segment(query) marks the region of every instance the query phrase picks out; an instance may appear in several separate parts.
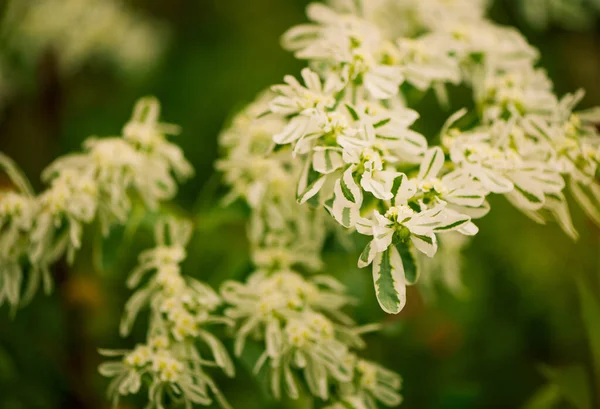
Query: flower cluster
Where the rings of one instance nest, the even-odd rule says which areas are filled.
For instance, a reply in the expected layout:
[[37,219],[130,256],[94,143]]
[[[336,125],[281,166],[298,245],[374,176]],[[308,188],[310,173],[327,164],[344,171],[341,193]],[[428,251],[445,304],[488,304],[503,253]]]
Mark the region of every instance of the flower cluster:
[[[402,401],[397,391],[400,387],[400,379],[397,375],[373,364],[358,359],[353,353],[353,349],[365,347],[360,335],[373,327],[358,327],[340,310],[352,300],[346,295],[344,286],[329,276],[314,276],[308,279],[291,270],[283,270],[273,273],[259,271],[251,275],[245,284],[234,282],[223,283],[221,294],[227,305],[225,315],[236,322],[235,354],[241,356],[248,338],[263,345],[264,351],[256,362],[254,370],[257,374],[264,366],[268,366],[271,391],[276,398],[280,398],[283,389],[289,397],[296,399],[299,395],[297,376],[301,373],[312,395],[329,402],[346,401],[360,402],[361,407],[375,407],[376,399],[389,406],[396,406]],[[333,385],[335,393],[330,392]]]
[[[304,278],[300,272],[316,272],[322,269],[321,253],[327,236],[334,232],[343,237],[337,224],[331,222],[323,208],[298,205],[296,200],[310,184],[299,187],[289,182],[306,176],[313,169],[299,161],[290,150],[278,148],[272,137],[286,126],[288,113],[283,109],[277,114],[261,115],[269,111],[268,102],[276,96],[273,92],[267,92],[234,118],[231,126],[220,136],[225,158],[216,164],[231,189],[226,202],[240,199],[246,202],[250,210],[249,238],[255,270],[245,283],[229,281],[222,285],[221,294],[226,304],[225,316],[235,321],[235,354],[240,357],[248,340],[258,343],[264,350],[255,365],[255,373],[267,368],[272,394],[278,399],[284,394],[292,398],[298,398],[301,388],[299,381],[303,379],[310,393],[331,405],[352,405],[373,408],[377,400],[389,406],[397,406],[402,401],[397,391],[400,387],[399,376],[384,369],[360,360],[355,355],[356,350],[365,346],[360,334],[375,327],[358,327],[341,310],[353,300],[346,294],[344,286],[329,276],[319,275]],[[320,166],[326,167],[333,156],[324,150]],[[315,104],[330,103],[315,96]],[[289,78],[291,86],[300,86],[294,79]]]
[[177,133],[178,128],[173,125],[158,123],[159,103],[153,98],[143,98],[136,105],[133,116],[124,128],[122,137],[105,138],[101,139],[91,138],[84,142],[84,153],[67,155],[58,159],[44,171],[42,177],[50,186],[36,197],[24,178],[10,160],[2,155],[0,160],[20,191],[0,192],[0,242],[4,243],[0,257],[0,301],[6,300],[13,306],[18,306],[24,270],[28,270],[30,274],[27,295],[34,293],[42,276],[49,289],[48,266],[66,255],[69,261],[73,260],[76,250],[80,249],[83,226],[97,220],[106,235],[114,224],[126,224],[132,208],[132,200],[139,198],[150,208],[156,208],[159,202],[171,199],[177,191],[176,179],[183,180],[192,175],[193,169],[185,159],[180,149],[167,140],[166,135]]
[[217,163],[217,169],[223,172],[225,183],[232,188],[226,199],[226,204],[240,198],[251,207],[250,225],[249,232],[253,259],[258,268],[288,268],[295,264],[301,264],[311,271],[318,270],[321,264],[320,254],[327,231],[324,210],[298,206],[295,199],[296,187],[288,182],[298,178],[304,171],[288,152],[277,152],[271,136],[285,124],[283,116],[270,115],[257,120],[256,118],[268,109],[267,101],[274,96],[270,93],[265,93],[257,101],[235,117],[231,126],[221,134],[221,145],[225,152],[224,158]]
[[373,409],[377,408],[377,400],[389,407],[396,407],[402,403],[402,398],[396,391],[400,389],[402,380],[397,374],[382,367],[375,363],[363,360],[359,360],[356,364],[356,369],[352,382],[341,385],[341,393],[337,400],[326,409],[343,409],[347,408],[366,409]]
[[[568,183],[576,200],[592,218],[600,222],[600,186],[595,179],[599,155],[598,111],[573,113],[582,93],[557,98],[544,71],[536,67],[538,53],[516,30],[496,25],[485,18],[485,1],[393,1],[355,2],[336,0],[331,7],[315,3],[307,7],[311,23],[292,28],[284,36],[282,44],[310,65],[301,72],[302,81],[286,75],[284,84],[272,87],[273,97],[264,96],[257,105],[269,105],[261,111],[254,106],[241,124],[235,124],[236,133],[246,138],[228,138],[229,153],[245,151],[256,126],[267,125],[260,131],[262,152],[254,151],[251,163],[266,161],[287,172],[287,178],[297,180],[296,201],[326,209],[339,225],[372,238],[357,262],[362,267],[372,264],[375,289],[381,307],[388,313],[398,313],[406,303],[406,285],[415,284],[419,273],[418,253],[433,257],[437,251],[438,235],[456,232],[470,237],[479,231],[473,221],[489,213],[488,194],[501,194],[536,222],[555,219],[571,237],[576,237],[563,191]],[[451,116],[437,135],[422,135],[413,129],[420,115],[410,107],[411,95],[433,89],[442,104],[448,105],[447,84],[464,84],[472,88],[475,109],[464,109]],[[439,136],[440,146],[429,146],[429,139]],[[264,183],[268,180],[259,172],[254,183]],[[247,120],[252,112],[261,114],[255,122]],[[263,223],[271,223],[271,214],[262,214]],[[268,206],[273,201],[263,197],[260,206]],[[385,21],[395,17],[395,31]],[[234,182],[234,191],[244,189]]]
[[[139,393],[144,378],[149,381],[149,399],[151,407],[162,408],[166,396],[182,402],[189,408],[193,404],[210,405],[213,401],[211,393],[224,409],[229,406],[212,379],[205,371],[206,367],[220,367],[228,376],[233,376],[235,372],[233,364],[220,340],[205,328],[212,324],[230,324],[229,320],[214,314],[221,301],[217,294],[208,286],[196,280],[181,275],[180,263],[186,258],[185,246],[191,237],[192,224],[174,219],[168,219],[157,224],[155,233],[157,244],[155,248],[141,253],[139,260],[139,265],[132,273],[128,283],[130,287],[139,287],[128,302],[121,326],[121,332],[123,336],[128,334],[135,319],[141,309],[150,308],[150,319],[147,342],[137,346],[131,351],[100,351],[107,356],[122,356],[121,360],[106,362],[100,366],[100,371],[104,376],[114,377],[108,391],[116,403],[120,396]],[[205,343],[213,356],[207,360],[196,347],[198,341]]]
[[[5,7],[1,36],[8,50],[20,53],[25,60],[36,60],[40,55],[49,50],[56,52],[60,67],[66,71],[75,71],[90,59],[101,58],[108,60],[123,72],[136,73],[143,72],[156,61],[164,49],[165,37],[160,28],[154,23],[133,12],[120,1],[110,0],[35,0],[27,1],[9,0]],[[60,19],[48,19],[50,15],[60,16]]]

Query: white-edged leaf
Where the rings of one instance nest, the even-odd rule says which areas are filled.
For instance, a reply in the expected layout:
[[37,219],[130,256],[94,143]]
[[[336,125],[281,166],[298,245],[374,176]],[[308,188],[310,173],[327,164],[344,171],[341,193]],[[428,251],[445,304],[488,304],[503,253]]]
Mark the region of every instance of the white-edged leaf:
[[431,179],[436,177],[444,164],[445,159],[443,151],[440,147],[434,147],[426,152],[422,161],[418,177],[419,180],[426,180]]
[[210,333],[203,330],[199,332],[200,337],[205,341],[211,350],[216,363],[229,377],[233,377],[235,374],[235,368],[233,363],[226,349],[219,339]]
[[415,246],[417,250],[418,250],[425,254],[429,257],[433,257],[437,250],[437,240],[435,234],[432,232],[428,234],[411,234],[411,240]]
[[481,168],[479,172],[474,172],[473,176],[477,177],[481,182],[485,189],[491,192],[499,194],[511,192],[514,188],[514,185],[510,180],[503,176],[491,170]]
[[600,225],[600,195],[599,193],[600,187],[591,180],[587,182],[573,179],[571,182],[570,187],[574,197],[585,212],[597,225]]
[[346,200],[359,206],[362,205],[362,191],[354,179],[353,173],[355,169],[354,166],[350,166],[344,173],[342,178],[340,182],[340,186],[343,196]]
[[551,194],[546,196],[546,207],[550,210],[557,222],[564,232],[574,240],[578,240],[579,235],[573,224],[572,218],[570,212],[569,207],[564,194],[560,193],[561,194]]
[[405,204],[409,199],[413,197],[416,191],[416,187],[413,181],[409,180],[405,174],[401,173],[395,178],[392,189],[394,196],[392,200],[392,205],[397,206]]
[[468,207],[477,208],[482,206],[486,198],[486,192],[480,190],[476,190],[465,188],[460,188],[452,191],[451,195],[445,196],[444,195],[444,199],[450,203],[460,206],[464,206]]
[[274,358],[278,358],[281,352],[283,340],[282,339],[282,332],[279,323],[279,321],[275,319],[272,319],[267,322],[266,329],[266,334],[265,338],[266,350],[269,357]]
[[446,232],[458,230],[464,226],[471,221],[470,217],[453,211],[447,208],[444,212],[446,216],[433,230],[436,232]]
[[359,258],[358,265],[359,268],[363,268],[371,264],[373,261],[377,253],[377,249],[375,247],[372,240],[365,247]]
[[281,145],[289,144],[298,140],[307,134],[310,124],[311,118],[303,115],[298,115],[290,120],[288,124],[283,131],[273,136],[273,141],[278,144]]
[[318,194],[320,190],[323,186],[326,180],[327,175],[322,175],[312,170],[312,168],[310,165],[310,161],[307,161],[307,165],[304,170],[299,181],[298,187],[298,191],[297,200],[299,204],[303,204]]
[[373,278],[377,299],[382,309],[389,314],[397,314],[402,310],[406,303],[406,285],[402,261],[397,249],[392,246],[382,253],[378,253],[375,258],[373,265]]
[[299,395],[298,387],[295,379],[291,369],[288,365],[283,365],[283,372],[285,383],[286,390],[290,398],[294,399],[298,399]]
[[322,174],[329,174],[340,168],[345,164],[342,158],[342,154],[334,148],[320,148],[322,149],[315,148],[312,161],[313,160],[312,164],[314,170]]

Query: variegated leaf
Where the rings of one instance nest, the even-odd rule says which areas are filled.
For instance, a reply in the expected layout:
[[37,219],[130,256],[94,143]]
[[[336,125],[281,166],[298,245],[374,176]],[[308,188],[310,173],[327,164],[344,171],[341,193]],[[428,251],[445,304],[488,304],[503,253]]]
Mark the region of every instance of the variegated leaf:
[[423,180],[427,180],[436,177],[441,169],[444,163],[445,159],[443,151],[438,146],[427,151],[422,161],[418,177],[418,179]]
[[397,249],[392,246],[382,253],[378,253],[373,264],[373,279],[377,298],[381,307],[386,313],[393,314],[397,314],[402,310],[406,303],[406,287],[403,265]]

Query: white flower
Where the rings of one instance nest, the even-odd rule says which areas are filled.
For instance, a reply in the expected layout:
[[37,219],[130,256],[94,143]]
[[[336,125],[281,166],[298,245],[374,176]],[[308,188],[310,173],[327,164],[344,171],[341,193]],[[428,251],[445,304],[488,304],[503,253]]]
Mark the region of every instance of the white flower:
[[[541,223],[553,216],[570,236],[576,237],[563,190],[567,179],[575,197],[589,215],[600,223],[600,185],[595,180],[600,163],[600,137],[594,121],[600,121],[600,115],[593,111],[580,118],[572,113],[582,93],[558,99],[544,70],[535,67],[540,55],[517,30],[497,25],[485,18],[486,2],[482,0],[409,0],[405,2],[330,0],[331,7],[313,3],[307,10],[311,23],[292,28],[284,36],[283,45],[310,64],[302,73],[304,84],[286,76],[286,84],[273,89],[280,95],[259,113],[271,112],[249,123],[243,119],[225,133],[227,183],[232,186],[232,196],[242,196],[251,204],[251,239],[254,262],[266,272],[292,268],[299,262],[297,241],[310,253],[309,260],[319,260],[325,229],[305,229],[306,237],[296,233],[296,224],[308,226],[309,212],[302,214],[289,203],[289,188],[280,182],[284,176],[298,182],[294,193],[299,204],[325,208],[339,225],[373,237],[359,260],[361,267],[372,263],[377,297],[384,310],[395,313],[405,304],[405,285],[415,283],[418,277],[416,250],[431,257],[437,252],[437,234],[455,231],[465,235],[474,235],[479,231],[470,219],[484,217],[490,210],[486,197],[490,193],[502,194],[530,218]],[[475,110],[463,109],[449,118],[440,134],[442,147],[429,148],[427,138],[411,129],[420,115],[405,106],[412,95],[399,88],[405,81],[422,92],[432,89],[443,106],[449,102],[445,83],[472,87]],[[264,298],[268,312],[278,306],[277,296]],[[254,134],[256,124],[270,125],[267,131]],[[310,247],[310,234],[314,234],[316,245]],[[253,137],[244,139],[246,129]],[[267,142],[269,134],[276,146]],[[253,150],[255,140],[261,149]]]
[[[73,260],[75,250],[81,248],[81,237],[83,233],[83,225],[91,222],[95,217],[98,205],[97,186],[94,180],[88,174],[81,174],[72,170],[65,170],[53,181],[51,187],[39,196],[40,209],[35,226],[31,234],[32,248],[31,258],[35,263],[46,262],[55,262],[66,249],[69,260]],[[62,227],[66,227],[66,233],[58,235],[59,231]]]
[[397,45],[398,48],[394,57],[401,66],[407,81],[418,89],[424,91],[428,89],[435,83],[446,83],[458,84],[461,80],[461,72],[458,59],[454,56],[451,56],[451,50],[445,36],[431,34],[414,40],[405,38],[398,40]]
[[472,142],[455,142],[450,149],[451,160],[455,163],[459,165],[460,169],[469,176],[478,180],[483,186],[487,190],[494,193],[507,193],[513,190],[514,186],[510,180],[505,177],[505,173],[510,169],[510,162],[505,153],[487,143],[478,140],[478,135],[473,135]]
[[[482,217],[490,210],[485,199],[488,193],[480,182],[461,170],[457,170],[447,173],[439,179],[440,173],[445,162],[444,153],[438,146],[429,150],[424,156],[416,182],[421,193],[418,201],[422,208],[429,208],[441,203],[446,205],[444,212],[456,212],[472,217]],[[459,231],[468,235],[474,235],[478,231],[476,226],[471,222],[461,226]]]
[[370,395],[377,400],[390,407],[396,407],[402,403],[402,398],[397,392],[401,386],[402,380],[398,374],[386,369],[379,365],[365,360],[360,360],[357,365],[358,379],[358,389],[363,393]]
[[273,99],[269,106],[272,112],[286,116],[301,113],[305,111],[313,109],[320,112],[333,108],[336,102],[335,97],[336,85],[331,79],[323,85],[318,74],[312,71],[308,68],[304,68],[301,74],[306,86],[301,85],[294,77],[288,75],[283,79],[287,85],[274,86],[272,89],[279,96]]
[[[16,0],[9,0],[6,5],[5,19],[3,23],[6,45],[19,53],[24,60],[34,61],[49,48],[53,49],[62,70],[68,73],[76,71],[89,60],[100,58],[110,62],[123,72],[131,75],[143,73],[156,63],[165,48],[166,40],[163,30],[153,22],[138,15],[131,9],[117,1],[109,0],[38,0],[23,2]],[[61,20],[49,21],[47,16],[54,13],[61,16]]]
[[354,370],[354,362],[350,353],[350,348],[364,345],[359,335],[360,330],[339,310],[350,302],[341,284],[327,276],[315,276],[310,281],[291,271],[278,271],[269,276],[263,272],[256,272],[243,284],[231,281],[224,284],[221,293],[228,306],[224,313],[236,321],[236,334],[235,351],[238,356],[242,353],[248,336],[264,345],[264,351],[256,363],[255,372],[259,372],[265,364],[269,364],[272,392],[278,398],[281,393],[281,382],[285,384],[288,395],[293,398],[298,398],[298,387],[291,374],[293,370],[301,370],[312,395],[328,400],[330,383],[346,383],[352,381]]
[[[109,390],[116,401],[120,395],[140,392],[139,378],[145,374],[151,376],[150,395],[151,404],[161,408],[165,394],[174,394],[182,399],[187,405],[195,404],[210,405],[212,401],[209,390],[224,408],[230,407],[212,380],[202,369],[205,365],[220,367],[229,377],[234,375],[234,366],[224,346],[206,327],[211,324],[232,324],[228,319],[212,314],[221,302],[218,295],[208,286],[195,280],[182,278],[179,265],[185,258],[184,247],[190,238],[192,231],[191,223],[174,219],[160,220],[156,227],[155,236],[157,244],[155,249],[144,252],[140,257],[140,266],[131,274],[129,286],[138,286],[144,275],[154,273],[147,284],[137,289],[128,302],[121,326],[122,335],[128,334],[135,318],[143,307],[151,308],[147,343],[136,347],[133,352],[125,352],[122,362],[107,362],[100,366],[102,375],[115,377]],[[212,361],[201,356],[196,345],[199,341],[206,344],[212,355]],[[106,356],[120,355],[118,352],[105,351]]]
[[318,24],[312,25],[306,25],[294,27],[285,34],[283,40],[284,47],[296,52],[297,58],[321,61],[342,72],[342,83],[347,84],[351,82],[362,83],[373,98],[378,99],[388,99],[398,94],[400,86],[404,79],[400,67],[385,64],[379,57],[384,44],[381,33],[376,26],[354,15],[346,13],[339,14],[326,6],[314,3],[309,6],[307,12],[309,18]]

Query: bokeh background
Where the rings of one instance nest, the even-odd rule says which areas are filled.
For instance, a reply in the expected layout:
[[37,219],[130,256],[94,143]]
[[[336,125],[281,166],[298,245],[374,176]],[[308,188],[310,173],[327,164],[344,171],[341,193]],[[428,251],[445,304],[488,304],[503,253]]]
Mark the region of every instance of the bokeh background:
[[[329,271],[345,283],[359,301],[352,314],[362,323],[383,321],[383,332],[366,336],[369,346],[362,354],[404,375],[404,409],[546,408],[552,399],[560,408],[598,408],[583,398],[586,389],[592,395],[600,390],[598,378],[593,376],[594,344],[589,335],[597,332],[600,320],[589,297],[598,299],[600,241],[597,229],[573,205],[575,222],[582,236],[575,244],[555,225],[537,226],[500,198],[492,198],[493,215],[480,221],[481,232],[464,254],[463,278],[468,291],[459,298],[440,286],[425,293],[418,286],[409,292],[408,307],[398,316],[385,316],[374,299],[370,271],[355,268],[356,253],[349,255],[332,244],[325,253]],[[0,56],[11,63],[10,90],[0,103],[0,150],[12,156],[23,168],[36,188],[40,188],[39,172],[56,156],[78,149],[85,137],[118,135],[137,97],[155,94],[162,103],[164,120],[182,125],[183,133],[175,139],[197,170],[197,176],[181,188],[176,207],[199,221],[200,228],[191,244],[185,272],[217,286],[226,279],[243,279],[251,269],[245,236],[245,211],[242,206],[222,207],[219,202],[223,192],[213,166],[218,156],[217,136],[232,114],[267,86],[279,82],[286,73],[298,73],[303,65],[279,47],[279,36],[290,26],[304,21],[305,0],[141,0],[128,2],[131,11],[160,25],[164,52],[153,64],[125,73],[103,58],[85,59],[76,69],[62,70],[59,58],[61,44],[45,44],[35,56],[21,59],[17,50],[4,43],[0,26]],[[12,318],[7,307],[0,308],[0,409],[110,408],[104,393],[107,382],[96,371],[101,359],[96,348],[130,348],[144,337],[144,318],[127,340],[118,337],[118,321],[129,293],[123,281],[135,262],[138,251],[151,246],[150,222],[124,245],[124,232],[117,229],[104,243],[90,230],[88,243],[73,267],[56,267],[57,289],[49,296],[40,295]],[[490,13],[497,22],[518,26],[542,52],[542,63],[548,70],[559,95],[582,87],[588,91],[582,107],[600,105],[600,30],[592,10],[587,21],[551,22],[541,30],[535,29],[519,10],[519,1],[498,0]],[[238,361],[238,377],[234,380],[216,377],[235,409],[312,408],[310,400],[273,402],[260,380],[251,377],[251,356]],[[434,97],[426,96],[417,109],[440,122],[449,114],[434,106]],[[121,408],[143,408],[145,396],[124,401]],[[8,2],[0,0],[0,13],[6,12]],[[46,18],[61,20],[60,13]]]

